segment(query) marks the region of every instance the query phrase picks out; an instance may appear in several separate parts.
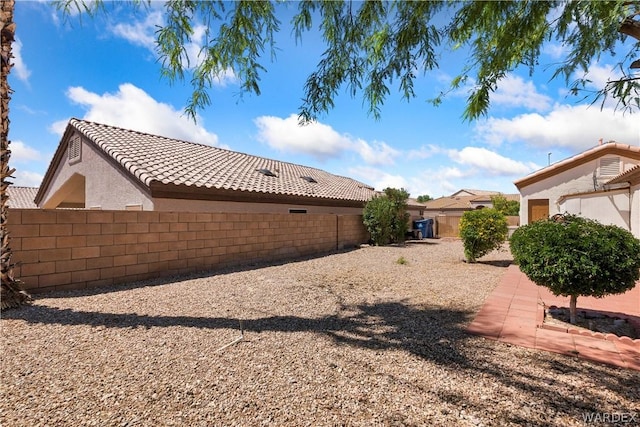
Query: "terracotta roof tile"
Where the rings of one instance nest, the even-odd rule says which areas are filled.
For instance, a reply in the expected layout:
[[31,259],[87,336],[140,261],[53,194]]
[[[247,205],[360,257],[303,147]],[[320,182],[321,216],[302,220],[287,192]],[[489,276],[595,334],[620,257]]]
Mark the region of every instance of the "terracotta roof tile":
[[442,197],[428,201],[425,204],[427,210],[458,210],[471,209],[475,206],[484,202],[489,203],[491,202],[490,196],[501,194],[508,200],[520,201],[520,194],[503,194],[495,192],[484,191],[482,195],[464,196],[455,196],[457,195]]
[[[372,187],[350,178],[334,175],[323,170],[227,150],[211,146],[158,136],[82,120],[72,119],[68,123],[115,160],[147,187],[155,181],[167,184],[185,185],[189,187],[202,188],[228,189],[242,191],[343,200],[368,201],[375,193]],[[276,177],[266,176],[258,171],[264,168],[276,173]],[[309,183],[302,176],[309,176],[315,179],[318,183]]]
[[39,188],[35,187],[23,187],[12,185],[7,188],[9,198],[8,201],[8,205],[10,208],[21,209],[36,209],[38,208],[34,201]]

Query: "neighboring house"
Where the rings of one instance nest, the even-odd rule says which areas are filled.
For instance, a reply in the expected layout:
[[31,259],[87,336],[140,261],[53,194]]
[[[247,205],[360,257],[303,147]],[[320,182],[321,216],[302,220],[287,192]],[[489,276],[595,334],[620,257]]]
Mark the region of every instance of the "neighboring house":
[[[459,222],[464,212],[486,207],[488,208],[493,207],[491,196],[502,195],[508,200],[512,200],[519,201],[520,197],[519,194],[505,194],[493,191],[463,189],[449,196],[442,197],[425,202],[424,217],[434,219],[436,231],[435,232],[438,237],[459,237]],[[518,221],[516,217],[508,217],[509,226],[516,226]]]
[[323,170],[231,151],[215,147],[144,133],[71,118],[34,201],[41,208],[82,208],[91,209],[213,212],[316,213],[361,214],[364,204],[376,194],[372,187],[352,179],[331,174]]
[[519,201],[520,194],[503,194],[499,192],[492,191],[472,190],[461,190],[449,196],[441,197],[436,199],[430,200],[425,203],[425,216],[430,217],[434,217],[438,215],[460,216],[466,211],[487,207],[493,207],[491,196],[503,195],[508,200],[514,200]]
[[7,189],[9,198],[8,203],[9,208],[20,209],[36,209],[39,207],[35,204],[34,200],[38,191],[38,187],[23,187],[11,185]]
[[523,225],[561,213],[570,213],[597,220],[602,223],[617,225],[631,231],[636,237],[640,237],[640,147],[613,142],[609,142],[594,147],[574,156],[546,167],[514,182],[521,196],[520,220]]

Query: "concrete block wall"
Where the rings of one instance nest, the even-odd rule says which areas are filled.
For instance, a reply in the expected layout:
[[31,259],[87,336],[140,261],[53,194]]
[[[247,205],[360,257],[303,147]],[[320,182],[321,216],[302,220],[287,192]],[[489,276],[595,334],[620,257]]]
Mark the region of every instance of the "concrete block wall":
[[223,213],[197,213],[173,212],[11,209],[8,222],[13,254],[12,262],[17,263],[14,275],[23,282],[26,289],[33,293],[55,290],[74,289],[108,286],[166,276],[266,261],[276,261],[323,253],[356,245],[368,241],[368,236],[360,215]]

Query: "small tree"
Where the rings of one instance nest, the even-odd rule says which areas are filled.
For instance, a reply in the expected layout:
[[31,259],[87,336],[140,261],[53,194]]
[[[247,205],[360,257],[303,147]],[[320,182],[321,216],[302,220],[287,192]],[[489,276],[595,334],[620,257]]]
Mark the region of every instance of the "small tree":
[[629,232],[619,227],[611,225],[603,225],[596,221],[571,215],[565,215],[557,219],[541,220],[518,228],[511,237],[510,244],[514,259],[523,273],[536,284],[549,288],[554,295],[570,296],[570,322],[575,325],[577,297],[582,296],[602,297],[606,295],[622,293],[634,287],[640,275],[640,241]]
[[399,242],[404,241],[404,237],[408,229],[408,225],[409,215],[406,211],[407,205],[406,201],[409,195],[404,189],[399,189],[388,188],[384,190],[385,194],[373,198],[366,204],[363,213],[363,220],[365,225],[371,236],[372,241],[377,245],[383,245],[393,242]]
[[427,195],[419,195],[416,200],[418,201],[416,202],[423,203],[432,200],[431,196]]
[[460,220],[459,229],[460,236],[463,241],[465,259],[471,263],[476,262],[477,258],[481,257],[494,250],[499,248],[506,240],[508,233],[508,226],[505,216],[493,208],[484,208],[465,212]]
[[519,216],[520,204],[517,200],[509,200],[502,194],[498,194],[490,197],[494,209],[506,216]]

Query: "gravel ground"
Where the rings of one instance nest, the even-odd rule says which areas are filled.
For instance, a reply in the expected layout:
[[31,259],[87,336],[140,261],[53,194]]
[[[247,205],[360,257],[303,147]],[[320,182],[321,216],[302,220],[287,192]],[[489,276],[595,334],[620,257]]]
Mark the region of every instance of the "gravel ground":
[[[637,372],[592,363],[564,356],[511,346],[467,334],[465,328],[500,279],[511,258],[508,250],[496,251],[472,265],[461,262],[462,246],[459,241],[442,240],[409,244],[404,247],[370,247],[279,265],[273,265],[96,291],[39,295],[33,306],[4,313],[1,323],[2,359],[0,377],[0,423],[3,427],[24,426],[414,426],[582,426],[588,416],[640,423],[640,376]],[[240,335],[241,318],[245,339],[222,349]]]

